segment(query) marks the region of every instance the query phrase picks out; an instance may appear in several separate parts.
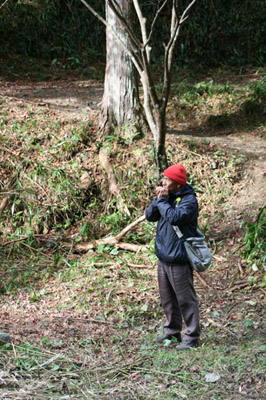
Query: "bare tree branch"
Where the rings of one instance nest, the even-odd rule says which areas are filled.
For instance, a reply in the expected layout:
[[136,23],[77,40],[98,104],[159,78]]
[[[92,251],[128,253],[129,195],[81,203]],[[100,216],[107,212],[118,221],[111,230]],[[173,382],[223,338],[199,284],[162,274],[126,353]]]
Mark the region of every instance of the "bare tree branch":
[[180,27],[183,23],[188,17],[187,13],[196,1],[197,0],[192,0],[182,14],[178,22],[177,11],[177,0],[173,0],[173,6],[174,4],[173,10],[176,20],[176,28],[175,30],[176,32],[174,36],[169,55],[169,65],[168,67],[170,71],[172,65],[173,53],[176,43],[178,35],[179,35]]
[[121,240],[123,236],[124,236],[130,231],[134,228],[141,222],[145,220],[145,216],[144,215],[138,218],[138,219],[134,221],[121,231],[116,237],[117,240]]
[[0,9],[3,8],[8,1],[9,0],[5,0],[4,2],[0,7]]
[[148,45],[149,41],[150,43],[151,37],[154,31],[154,27],[157,20],[162,10],[165,6],[167,4],[168,0],[165,0],[161,7],[157,10],[156,14],[152,22],[149,35],[146,43],[144,43],[144,46]]
[[142,12],[140,8],[138,0],[133,0],[133,3],[137,14],[141,29],[142,39],[142,44],[143,48],[146,52],[146,54],[148,62],[150,62],[150,50],[147,45],[146,47],[147,39],[146,20],[143,16]]
[[165,48],[164,72],[164,83],[162,91],[162,104],[166,106],[168,98],[167,94],[169,94],[170,86],[170,77],[172,66],[173,59],[173,55],[177,39],[179,35],[181,24],[189,17],[186,15],[196,0],[192,0],[191,2],[183,12],[179,20],[177,14],[178,10],[177,5],[177,0],[173,0],[172,10],[171,23],[170,34],[170,38],[166,47]]

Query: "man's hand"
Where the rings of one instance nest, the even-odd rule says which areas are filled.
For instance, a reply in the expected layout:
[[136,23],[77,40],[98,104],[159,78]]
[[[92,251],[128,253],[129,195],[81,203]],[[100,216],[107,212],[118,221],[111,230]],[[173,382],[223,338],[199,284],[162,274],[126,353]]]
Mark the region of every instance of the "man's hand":
[[164,197],[168,197],[169,193],[168,194],[168,189],[161,186],[156,188],[156,192],[157,198]]

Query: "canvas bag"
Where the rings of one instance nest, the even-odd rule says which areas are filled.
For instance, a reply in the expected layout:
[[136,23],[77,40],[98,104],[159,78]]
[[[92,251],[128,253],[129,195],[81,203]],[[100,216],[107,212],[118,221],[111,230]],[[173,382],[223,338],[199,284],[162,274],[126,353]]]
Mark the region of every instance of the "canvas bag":
[[[197,230],[198,237],[190,237],[186,239],[183,239],[184,244],[188,259],[189,263],[194,270],[198,272],[202,272],[206,270],[210,266],[212,259],[212,255],[205,241],[205,237],[203,233],[198,229]],[[180,239],[184,237],[178,226],[171,225]]]

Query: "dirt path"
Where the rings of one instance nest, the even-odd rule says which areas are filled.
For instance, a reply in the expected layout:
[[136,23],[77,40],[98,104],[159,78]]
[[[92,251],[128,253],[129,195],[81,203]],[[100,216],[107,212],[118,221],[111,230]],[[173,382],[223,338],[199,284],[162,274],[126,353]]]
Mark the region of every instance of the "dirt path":
[[230,205],[230,209],[228,214],[228,218],[240,218],[242,214],[244,215],[255,212],[266,203],[266,141],[259,137],[253,135],[247,132],[240,132],[242,133],[225,136],[206,136],[204,139],[219,145],[227,151],[231,151],[238,156],[245,155],[245,160],[243,168],[241,181],[237,185],[237,189],[231,198]]
[[6,96],[17,99],[21,99],[30,104],[36,104],[40,106],[47,106],[52,108],[58,113],[67,114],[74,118],[82,118],[87,115],[95,112],[98,108],[98,104],[101,100],[103,92],[103,84],[93,82],[95,81],[72,80],[72,79],[60,81],[39,82],[27,83],[23,81],[8,82],[0,80],[0,96]]

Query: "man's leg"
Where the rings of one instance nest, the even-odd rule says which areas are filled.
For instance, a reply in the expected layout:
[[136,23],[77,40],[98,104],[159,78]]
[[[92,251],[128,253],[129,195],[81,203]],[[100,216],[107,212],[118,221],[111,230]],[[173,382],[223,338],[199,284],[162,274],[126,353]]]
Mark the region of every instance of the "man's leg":
[[174,289],[181,313],[186,326],[186,331],[183,338],[185,341],[189,341],[198,340],[200,335],[199,310],[197,299],[193,284],[193,272],[188,264],[184,265],[170,266],[168,270],[168,277],[171,284]]
[[169,266],[165,265],[159,261],[158,264],[158,278],[159,290],[162,307],[164,311],[166,318],[166,322],[164,325],[165,335],[176,335],[181,333],[182,327],[182,318],[175,292],[168,277],[168,270]]

